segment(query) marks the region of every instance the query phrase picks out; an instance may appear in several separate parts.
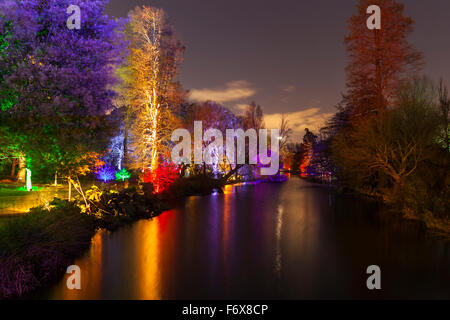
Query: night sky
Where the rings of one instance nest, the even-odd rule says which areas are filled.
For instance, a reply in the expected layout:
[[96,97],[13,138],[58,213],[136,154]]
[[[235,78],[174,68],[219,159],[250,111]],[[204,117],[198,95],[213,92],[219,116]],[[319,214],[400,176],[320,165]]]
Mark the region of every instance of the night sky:
[[[192,99],[204,100],[209,98],[237,111],[252,100],[261,105],[265,113],[267,127],[277,127],[280,113],[288,113],[295,132],[294,140],[298,140],[303,134],[304,127],[315,129],[332,113],[344,89],[345,79],[346,53],[343,41],[346,34],[346,21],[355,11],[356,0],[282,0],[267,2],[255,0],[111,0],[106,13],[115,16],[126,16],[129,10],[138,5],[146,4],[164,9],[175,27],[178,36],[186,47],[185,58],[179,77],[184,88],[192,92]],[[441,76],[450,85],[450,0],[404,0],[407,15],[413,18],[416,23],[410,40],[424,55],[427,64],[422,72],[437,81]]]

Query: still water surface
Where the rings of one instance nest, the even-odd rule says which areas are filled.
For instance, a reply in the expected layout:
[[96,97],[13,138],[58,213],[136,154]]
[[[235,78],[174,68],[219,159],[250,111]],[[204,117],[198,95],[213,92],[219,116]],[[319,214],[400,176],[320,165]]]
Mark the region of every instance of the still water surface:
[[[400,220],[382,211],[377,205],[337,195],[332,189],[292,177],[288,182],[277,184],[249,184],[226,187],[224,194],[189,198],[177,207],[152,220],[139,221],[113,233],[101,232],[94,237],[90,250],[74,263],[80,266],[82,274],[82,290],[69,291],[66,286],[66,278],[39,297],[46,299],[225,299],[255,298],[270,299],[427,298],[450,298],[450,242],[424,232],[415,224]],[[369,291],[366,286],[366,267],[374,264],[381,267],[381,291]]]

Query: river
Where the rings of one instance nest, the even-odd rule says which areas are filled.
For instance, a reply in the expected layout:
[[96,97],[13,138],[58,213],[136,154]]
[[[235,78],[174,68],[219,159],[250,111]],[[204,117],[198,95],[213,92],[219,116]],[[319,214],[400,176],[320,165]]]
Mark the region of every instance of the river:
[[[151,220],[142,220],[111,233],[102,231],[95,236],[88,252],[74,263],[81,268],[81,290],[67,290],[66,277],[53,287],[38,296],[44,299],[298,299],[351,299],[450,298],[450,242],[424,231],[418,224],[405,221],[382,209],[376,204],[337,194],[333,189],[294,177],[283,183],[244,184],[226,187],[223,194],[189,198],[173,209]],[[381,290],[368,290],[366,268],[371,265],[378,265],[381,270]]]

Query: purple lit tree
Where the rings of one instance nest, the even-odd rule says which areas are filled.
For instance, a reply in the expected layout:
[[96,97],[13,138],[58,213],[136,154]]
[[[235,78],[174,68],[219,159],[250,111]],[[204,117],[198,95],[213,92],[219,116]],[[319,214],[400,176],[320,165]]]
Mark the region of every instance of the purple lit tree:
[[116,177],[115,172],[116,174],[115,169],[113,166],[106,164],[105,164],[98,168],[97,170],[94,174],[97,179],[103,181],[103,182],[107,182],[115,179]]
[[[121,27],[122,23],[110,18],[103,13],[108,0],[25,0],[17,1],[7,0],[0,3],[0,32],[8,32],[0,45],[0,103],[2,107],[0,113],[0,127],[20,138],[22,149],[28,158],[32,159],[34,166],[46,167],[70,177],[71,172],[61,172],[72,160],[88,152],[104,150],[112,134],[112,130],[117,130],[116,121],[110,121],[108,116],[114,108],[112,101],[114,94],[112,88],[116,84],[115,69],[122,61],[125,44],[122,40]],[[66,12],[69,5],[78,5],[81,10],[81,30],[68,30],[66,23],[70,15]]]

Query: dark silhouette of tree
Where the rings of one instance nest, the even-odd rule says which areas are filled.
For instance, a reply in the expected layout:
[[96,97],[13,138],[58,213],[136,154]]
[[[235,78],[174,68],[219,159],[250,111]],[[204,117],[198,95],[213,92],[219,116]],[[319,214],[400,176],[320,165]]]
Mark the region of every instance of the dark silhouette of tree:
[[279,147],[280,153],[283,160],[287,159],[290,153],[288,147],[288,143],[293,131],[289,126],[289,123],[288,118],[285,114],[281,114],[281,121],[279,131],[280,142]]
[[438,89],[439,99],[439,112],[441,120],[441,131],[438,139],[440,143],[446,150],[450,152],[450,125],[449,127],[450,122],[449,118],[450,106],[450,99],[448,96],[448,91],[441,78]]
[[317,136],[307,128],[305,128],[305,134],[303,138],[303,143],[306,144],[314,144],[317,140]]
[[244,125],[245,129],[253,128],[257,131],[265,127],[263,112],[261,106],[256,104],[253,100],[247,107],[244,114]]
[[424,79],[417,79],[404,85],[398,95],[395,103],[396,107],[378,116],[361,121],[354,125],[353,129],[340,132],[333,140],[333,150],[334,158],[339,168],[339,174],[341,183],[353,189],[363,189],[368,192],[374,192],[389,198],[396,196],[399,191],[404,188],[410,176],[416,173],[418,168],[425,165],[425,161],[432,159],[437,146],[435,139],[439,130],[439,119],[435,93],[430,83]]

